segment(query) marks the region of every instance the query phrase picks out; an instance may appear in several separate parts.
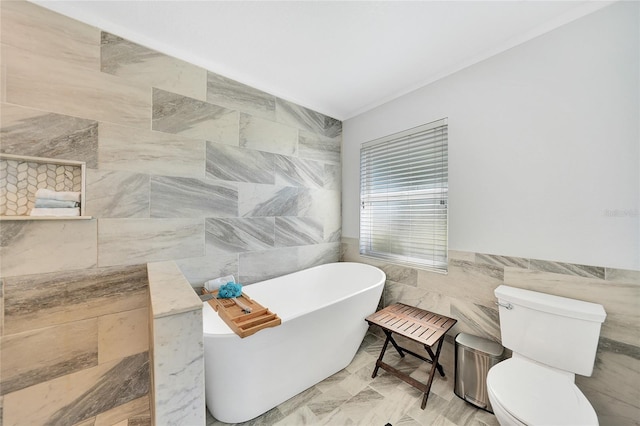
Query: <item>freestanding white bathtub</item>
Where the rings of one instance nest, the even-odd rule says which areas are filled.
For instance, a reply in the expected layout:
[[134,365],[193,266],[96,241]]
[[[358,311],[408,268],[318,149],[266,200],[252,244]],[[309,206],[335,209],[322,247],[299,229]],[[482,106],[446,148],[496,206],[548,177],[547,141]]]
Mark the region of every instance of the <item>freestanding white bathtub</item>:
[[243,287],[244,293],[279,316],[283,322],[279,326],[265,329],[242,339],[227,326],[208,303],[203,304],[203,328],[204,334],[206,403],[210,412],[219,421],[230,423],[244,422],[258,416],[344,368],[351,362],[368,328],[365,317],[376,311],[386,277],[380,269],[366,264],[341,262],[322,265]]

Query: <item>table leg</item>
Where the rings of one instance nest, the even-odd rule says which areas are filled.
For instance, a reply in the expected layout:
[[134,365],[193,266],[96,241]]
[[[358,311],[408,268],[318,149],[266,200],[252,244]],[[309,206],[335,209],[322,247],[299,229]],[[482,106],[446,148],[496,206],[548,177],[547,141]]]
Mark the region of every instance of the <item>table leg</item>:
[[435,360],[435,356],[431,348],[426,345],[424,345],[425,348],[429,354],[433,362],[431,363],[434,365],[435,365],[439,372],[441,376],[441,377],[445,377],[445,374],[442,366]]
[[[421,406],[422,409],[425,409],[427,402],[430,390],[435,374],[438,365],[438,360],[444,339],[444,334],[438,342],[437,350],[436,351],[435,356],[432,357],[433,359],[432,367],[430,371],[428,381],[426,385],[426,390],[424,394]],[[438,369],[444,377],[444,374],[441,365]],[[431,356],[432,352],[429,347],[428,351]]]
[[373,372],[371,377],[374,378],[377,376],[377,373],[383,358],[384,354],[386,351],[388,344],[391,339],[390,333],[386,333],[387,337],[383,345],[383,347],[376,363],[376,365]]

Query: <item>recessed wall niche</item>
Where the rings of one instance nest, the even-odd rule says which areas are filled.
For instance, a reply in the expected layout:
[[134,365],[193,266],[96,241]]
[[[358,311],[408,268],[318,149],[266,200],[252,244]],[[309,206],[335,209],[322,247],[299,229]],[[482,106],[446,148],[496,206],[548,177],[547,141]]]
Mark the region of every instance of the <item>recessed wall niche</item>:
[[[12,220],[91,219],[84,215],[85,172],[85,163],[78,161],[14,155],[10,154],[0,154],[0,220]],[[30,212],[35,206],[36,191],[41,188],[57,191],[67,191],[80,192],[81,196],[80,209],[80,216],[67,216],[63,217],[51,216],[29,216]]]

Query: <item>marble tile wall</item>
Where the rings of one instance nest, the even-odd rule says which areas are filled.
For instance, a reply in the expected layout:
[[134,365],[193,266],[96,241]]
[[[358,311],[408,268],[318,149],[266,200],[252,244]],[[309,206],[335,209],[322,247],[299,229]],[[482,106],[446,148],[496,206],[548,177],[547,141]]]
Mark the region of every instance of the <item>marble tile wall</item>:
[[[137,271],[145,263],[174,260],[193,287],[215,277],[233,274],[246,284],[311,266],[339,259],[341,223],[340,188],[341,122],[177,59],[21,0],[0,3],[0,54],[2,58],[0,102],[0,152],[86,162],[85,212],[94,219],[81,221],[0,221],[0,276],[4,289],[4,312],[0,312],[3,342],[9,349],[7,357],[7,393],[0,396],[3,422],[13,424],[24,414],[32,424],[66,419],[81,424],[143,423],[149,419],[149,399],[142,386],[122,399],[93,402],[105,389],[115,390],[128,374],[136,384],[148,379],[145,338],[141,335],[148,303],[139,303],[139,289],[109,278],[121,271]],[[53,359],[44,353],[30,365],[19,363],[20,354],[58,343],[50,336],[81,336],[60,350],[61,359]],[[81,401],[74,392],[59,400],[53,396],[64,379],[88,399]],[[20,401],[24,398],[40,401],[36,410]],[[100,303],[93,303],[91,287],[99,288]],[[64,289],[64,297],[51,304],[48,298]],[[128,344],[127,335],[137,335],[139,339]],[[95,406],[86,412],[83,405]]]
[[495,304],[494,288],[502,284],[602,304],[608,314],[602,328],[593,377],[576,376],[576,382],[595,408],[601,425],[635,425],[640,417],[640,348],[640,271],[633,271],[478,253],[449,251],[449,270],[447,275],[387,263],[371,258],[360,256],[357,238],[342,238],[341,259],[372,264],[382,268],[388,274],[381,304],[385,306],[399,301],[457,318],[458,322],[450,334],[452,338],[460,331],[500,341],[499,316]]

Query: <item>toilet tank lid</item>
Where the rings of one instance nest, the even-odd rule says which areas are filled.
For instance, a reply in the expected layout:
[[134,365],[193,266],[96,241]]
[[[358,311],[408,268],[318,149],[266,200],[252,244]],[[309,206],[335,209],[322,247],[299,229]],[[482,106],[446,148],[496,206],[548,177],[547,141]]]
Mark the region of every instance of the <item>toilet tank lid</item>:
[[599,304],[527,290],[504,285],[500,285],[495,289],[494,293],[501,302],[510,302],[515,305],[523,306],[540,311],[573,318],[602,323],[606,317],[606,313],[603,306]]

